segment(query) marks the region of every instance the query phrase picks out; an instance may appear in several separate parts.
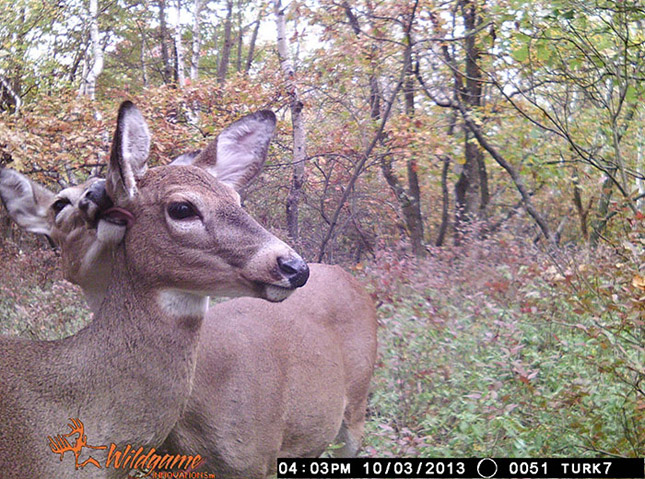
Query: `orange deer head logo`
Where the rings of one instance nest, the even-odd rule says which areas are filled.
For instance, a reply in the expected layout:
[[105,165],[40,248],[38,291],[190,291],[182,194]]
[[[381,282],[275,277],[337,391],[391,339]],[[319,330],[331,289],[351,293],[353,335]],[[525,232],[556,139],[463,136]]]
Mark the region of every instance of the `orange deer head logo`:
[[[81,469],[88,464],[92,464],[101,470],[99,462],[91,456],[83,462],[79,464],[79,457],[83,448],[88,448],[98,450],[104,450],[108,446],[92,446],[87,444],[87,437],[84,433],[84,427],[82,422],[76,418],[69,418],[70,422],[68,425],[70,432],[62,435],[58,435],[53,438],[48,435],[49,446],[52,452],[60,455],[60,461],[62,461],[65,453],[69,451],[73,452],[75,459],[75,469]],[[67,438],[76,434],[78,435],[73,445],[71,445]]]

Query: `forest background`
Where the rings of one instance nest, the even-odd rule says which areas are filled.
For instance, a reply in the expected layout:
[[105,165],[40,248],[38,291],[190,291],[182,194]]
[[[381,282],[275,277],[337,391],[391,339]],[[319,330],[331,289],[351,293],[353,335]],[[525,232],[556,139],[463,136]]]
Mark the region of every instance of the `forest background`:
[[[244,194],[245,207],[265,226],[294,245],[309,260],[341,264],[358,276],[372,293],[379,310],[379,360],[372,389],[363,454],[375,456],[500,456],[645,455],[645,265],[645,162],[645,8],[640,1],[417,0],[303,1],[105,0],[2,0],[0,11],[0,166],[13,168],[54,189],[81,182],[91,174],[104,174],[116,109],[127,98],[139,105],[153,131],[152,164],[165,164],[182,153],[202,147],[224,127],[247,112],[268,108],[278,113],[279,125],[265,170]],[[2,209],[0,219],[0,332],[44,339],[73,333],[90,318],[79,291],[61,279],[57,256],[45,243],[17,230]]]

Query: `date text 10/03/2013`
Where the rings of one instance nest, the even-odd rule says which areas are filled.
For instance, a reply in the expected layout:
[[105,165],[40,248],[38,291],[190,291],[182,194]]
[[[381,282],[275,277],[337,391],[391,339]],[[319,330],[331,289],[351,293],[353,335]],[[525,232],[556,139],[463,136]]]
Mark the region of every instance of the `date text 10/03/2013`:
[[311,477],[326,478],[516,478],[618,478],[645,478],[645,460],[641,458],[463,458],[438,458],[434,459],[408,458],[362,458],[342,459],[330,458],[308,459],[278,459],[278,478],[290,479]]

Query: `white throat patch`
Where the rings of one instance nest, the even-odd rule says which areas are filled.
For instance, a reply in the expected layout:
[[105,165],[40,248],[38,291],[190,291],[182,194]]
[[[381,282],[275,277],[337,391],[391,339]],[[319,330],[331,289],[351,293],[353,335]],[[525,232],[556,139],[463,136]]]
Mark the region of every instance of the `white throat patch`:
[[192,316],[197,316],[201,317],[205,315],[208,305],[208,297],[182,291],[172,289],[160,290],[157,298],[158,304],[163,311],[175,317]]

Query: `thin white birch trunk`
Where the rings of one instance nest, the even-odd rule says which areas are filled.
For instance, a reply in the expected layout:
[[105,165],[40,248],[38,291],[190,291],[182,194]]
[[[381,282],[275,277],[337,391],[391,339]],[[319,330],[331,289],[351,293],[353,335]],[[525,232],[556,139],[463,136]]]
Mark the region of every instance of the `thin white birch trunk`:
[[177,69],[177,80],[179,88],[183,88],[185,81],[184,56],[182,41],[181,26],[180,18],[181,10],[181,0],[176,0],[176,14],[175,37],[175,42]]
[[146,61],[145,62],[146,52],[145,35],[143,31],[141,31],[141,41],[140,58],[142,78],[142,82],[144,87],[148,87],[148,81]]
[[277,45],[279,58],[284,78],[290,98],[290,105],[293,135],[293,170],[292,183],[286,203],[287,228],[292,240],[297,241],[299,237],[299,226],[298,215],[301,192],[304,183],[305,175],[306,139],[302,112],[303,104],[300,99],[295,76],[295,69],[290,57],[286,37],[286,28],[284,10],[280,0],[274,0],[274,11],[276,16],[277,38]]
[[193,33],[192,52],[190,74],[191,81],[198,79],[199,73],[199,61],[201,45],[201,22],[200,15],[203,4],[202,5],[202,0],[195,0],[193,22]]
[[87,71],[84,67],[84,75],[85,81],[82,82],[81,90],[81,94],[85,94],[94,100],[96,96],[96,83],[99,76],[103,72],[104,60],[103,51],[101,47],[100,42],[98,23],[98,0],[89,0],[90,31],[90,37],[92,56],[92,63],[87,65]]
[[0,84],[2,88],[6,90],[6,91],[12,98],[14,102],[14,114],[18,114],[22,104],[22,101],[20,97],[14,90],[11,86],[8,80],[4,77],[0,75]]

